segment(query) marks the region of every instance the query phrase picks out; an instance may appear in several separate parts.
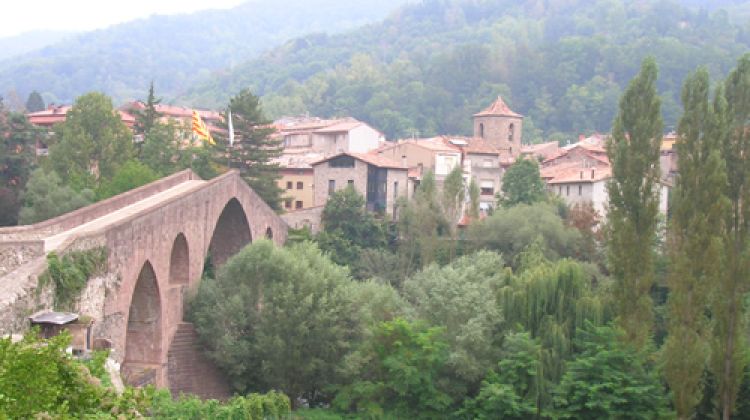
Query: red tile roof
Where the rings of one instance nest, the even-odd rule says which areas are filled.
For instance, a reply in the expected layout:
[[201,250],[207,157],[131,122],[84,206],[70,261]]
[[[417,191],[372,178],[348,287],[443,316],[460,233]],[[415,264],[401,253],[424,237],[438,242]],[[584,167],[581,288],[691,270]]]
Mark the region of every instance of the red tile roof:
[[[156,111],[163,116],[177,119],[180,118],[192,118],[192,113],[194,109],[180,106],[161,104],[157,104],[155,107]],[[204,121],[222,121],[223,119],[222,115],[218,112],[209,110],[195,109]],[[123,106],[121,109],[126,110],[136,109],[137,110],[145,109],[145,104],[141,101],[134,101]]]
[[[61,106],[50,106],[48,109],[32,113],[26,114],[28,120],[31,124],[48,127],[65,121],[67,113],[73,108],[69,105],[63,105]],[[129,113],[119,110],[118,111],[119,115],[123,123],[127,126],[132,128],[135,122],[135,117]]]
[[503,100],[499,95],[495,102],[492,103],[489,107],[473,116],[508,116],[512,117],[523,118],[523,116],[512,111],[509,107]]
[[543,175],[548,184],[581,183],[590,183],[608,179],[612,176],[611,167],[589,168],[582,168],[579,166],[575,167],[556,167],[546,168]]

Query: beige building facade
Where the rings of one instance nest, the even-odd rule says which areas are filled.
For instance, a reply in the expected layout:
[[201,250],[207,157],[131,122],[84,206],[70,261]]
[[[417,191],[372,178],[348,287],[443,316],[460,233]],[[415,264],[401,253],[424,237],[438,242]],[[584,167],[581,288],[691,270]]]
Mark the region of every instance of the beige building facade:
[[314,206],[324,206],[330,195],[351,185],[361,194],[365,197],[367,209],[377,213],[386,213],[392,216],[397,216],[397,200],[402,197],[408,198],[408,168],[386,158],[373,154],[341,153],[312,164],[314,175]]

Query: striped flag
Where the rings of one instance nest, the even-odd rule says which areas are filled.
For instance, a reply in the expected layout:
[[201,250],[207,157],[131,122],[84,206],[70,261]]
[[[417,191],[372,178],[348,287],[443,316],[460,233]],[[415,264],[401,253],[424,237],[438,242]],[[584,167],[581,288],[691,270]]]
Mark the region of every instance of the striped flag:
[[192,119],[192,131],[196,136],[212,145],[215,145],[215,142],[210,133],[206,125],[201,118],[197,111],[193,110]]

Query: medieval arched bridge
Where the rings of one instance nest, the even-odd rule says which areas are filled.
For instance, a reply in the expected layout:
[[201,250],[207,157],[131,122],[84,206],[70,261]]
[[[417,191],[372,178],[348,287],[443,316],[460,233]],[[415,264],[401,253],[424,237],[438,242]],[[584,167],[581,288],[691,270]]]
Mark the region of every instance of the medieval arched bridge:
[[190,381],[201,380],[202,371],[186,379],[184,364],[195,364],[194,349],[184,347],[192,345],[190,326],[183,321],[185,296],[198,286],[207,256],[217,267],[255,238],[268,237],[281,245],[287,237],[287,226],[233,170],[207,182],[187,170],[115,197],[38,224],[0,229],[0,333],[17,332],[24,328],[29,314],[40,309],[51,309],[51,300],[39,297],[37,277],[46,269],[46,254],[52,251],[62,253],[105,246],[108,254],[107,274],[89,283],[77,305],[79,312],[94,319],[92,340],[111,344],[113,356],[120,362],[123,377],[132,384],[152,383],[178,390],[193,391]]

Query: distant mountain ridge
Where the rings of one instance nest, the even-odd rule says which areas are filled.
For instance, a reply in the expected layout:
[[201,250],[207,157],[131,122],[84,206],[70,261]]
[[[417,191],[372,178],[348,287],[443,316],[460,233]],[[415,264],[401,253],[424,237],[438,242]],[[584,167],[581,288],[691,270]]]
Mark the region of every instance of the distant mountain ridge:
[[375,2],[363,0],[340,1],[334,0],[253,0],[228,10],[211,10],[182,15],[156,16],[85,33],[25,54],[0,61],[0,96],[14,90],[23,99],[33,90],[41,91],[48,102],[69,102],[82,93],[93,90],[103,91],[120,101],[144,96],[149,84],[153,79],[159,95],[175,95],[194,81],[220,69],[229,68],[263,51],[294,37],[313,32],[335,33],[381,19],[394,9],[409,0],[382,0]]
[[[237,90],[248,87],[263,97],[264,108],[271,117],[307,113],[323,117],[353,116],[385,132],[388,138],[472,133],[470,116],[501,94],[514,110],[526,116],[523,133],[527,141],[551,138],[563,140],[576,138],[578,133],[609,132],[621,92],[637,71],[644,56],[654,55],[660,67],[659,88],[663,98],[663,110],[667,129],[675,128],[680,109],[681,85],[688,73],[705,65],[714,78],[723,78],[741,55],[750,51],[750,26],[747,19],[734,22],[727,11],[708,11],[699,1],[638,0],[427,0],[405,7],[381,22],[342,34],[305,36],[288,42],[217,77],[206,78],[176,100],[181,103],[220,106]],[[726,2],[727,7],[748,7],[750,1]]]
[[2,60],[20,55],[43,48],[74,36],[77,32],[70,31],[37,30],[23,33],[16,35],[0,38],[0,60]]

